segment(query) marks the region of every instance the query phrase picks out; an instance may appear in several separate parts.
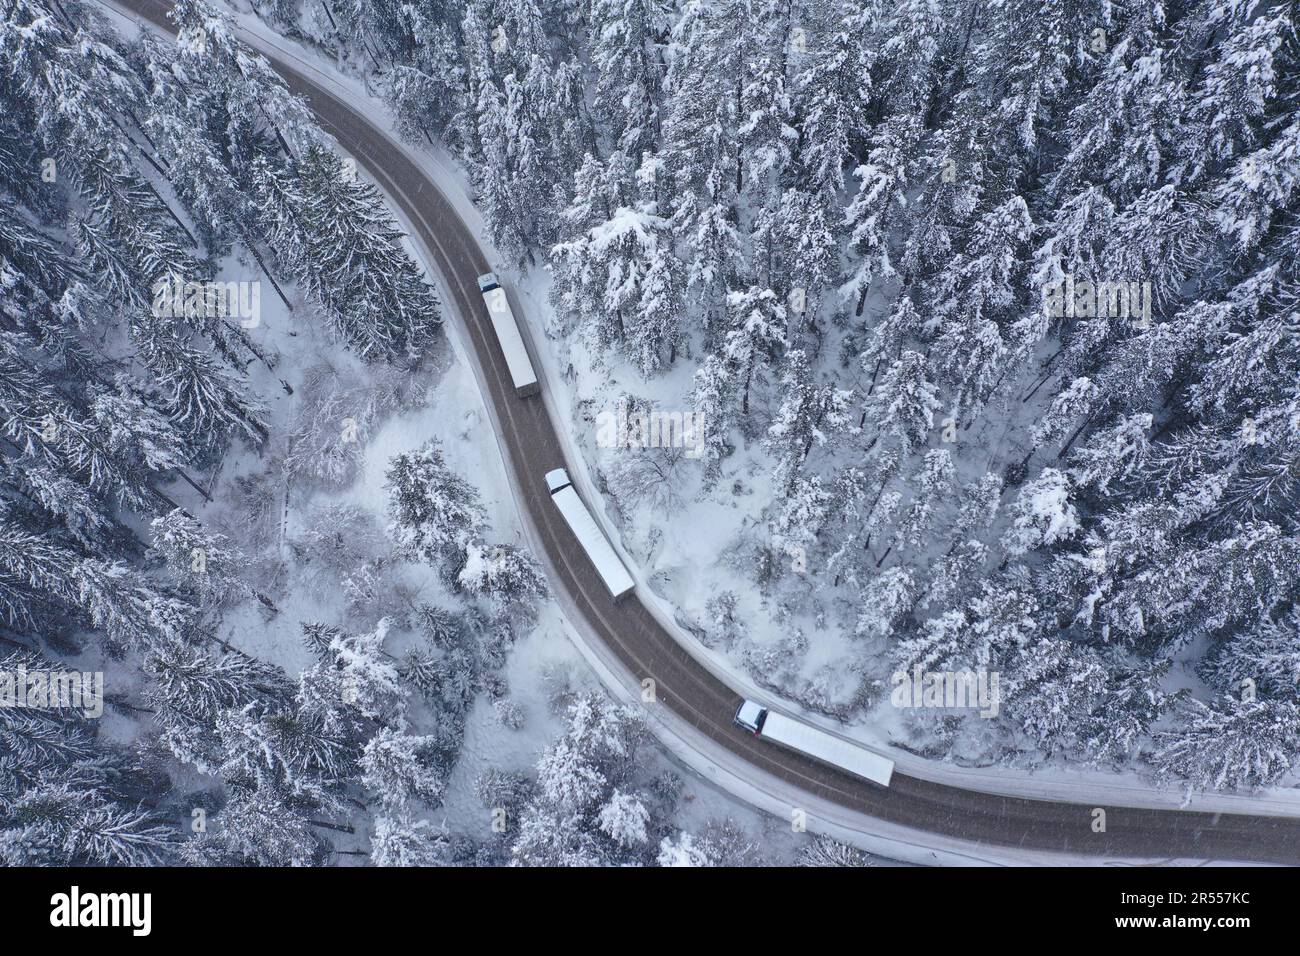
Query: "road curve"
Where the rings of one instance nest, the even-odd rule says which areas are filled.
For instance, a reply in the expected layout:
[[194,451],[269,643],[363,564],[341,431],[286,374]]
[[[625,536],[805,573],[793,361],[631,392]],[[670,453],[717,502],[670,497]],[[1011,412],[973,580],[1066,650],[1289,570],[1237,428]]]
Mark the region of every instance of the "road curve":
[[[526,509],[555,572],[550,586],[562,590],[590,629],[634,676],[654,678],[659,700],[698,731],[758,768],[811,794],[890,823],[980,846],[1083,855],[1096,858],[1209,860],[1300,864],[1300,820],[1281,817],[1106,805],[1105,833],[1093,832],[1094,806],[1020,798],[964,789],[895,772],[890,788],[877,787],[762,741],[732,725],[731,718],[741,699],[677,642],[634,595],[615,605],[549,498],[543,474],[565,464],[561,442],[539,398],[517,399],[475,280],[491,266],[447,196],[401,151],[391,147],[385,131],[282,59],[262,50],[291,90],[308,101],[321,127],[362,164],[410,223],[444,280],[443,297],[464,319],[469,343],[481,364],[487,395],[502,429],[498,439],[520,484],[515,499]],[[116,5],[173,34],[162,0],[111,0]]]

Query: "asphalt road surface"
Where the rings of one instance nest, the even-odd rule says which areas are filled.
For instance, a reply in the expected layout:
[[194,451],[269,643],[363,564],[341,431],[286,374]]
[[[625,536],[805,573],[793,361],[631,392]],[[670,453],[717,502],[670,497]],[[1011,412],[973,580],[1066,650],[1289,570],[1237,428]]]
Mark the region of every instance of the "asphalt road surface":
[[[493,405],[503,429],[500,439],[523,486],[516,489],[558,574],[550,586],[565,591],[593,631],[637,678],[654,678],[660,701],[700,731],[763,770],[833,802],[892,823],[974,843],[1102,857],[1221,860],[1300,864],[1300,819],[1106,805],[1106,832],[1092,832],[1094,806],[1008,797],[923,780],[895,771],[890,788],[877,787],[751,736],[730,723],[740,698],[683,649],[633,594],[615,605],[548,496],[544,473],[565,463],[555,428],[539,398],[517,399],[475,279],[492,268],[469,230],[440,189],[401,152],[392,148],[383,129],[276,57],[267,56],[292,91],[307,99],[321,127],[361,164],[406,216],[448,283],[440,293],[466,320],[470,344],[482,364],[489,391],[483,398]],[[156,0],[114,0],[142,18],[174,33],[164,14],[170,5]]]

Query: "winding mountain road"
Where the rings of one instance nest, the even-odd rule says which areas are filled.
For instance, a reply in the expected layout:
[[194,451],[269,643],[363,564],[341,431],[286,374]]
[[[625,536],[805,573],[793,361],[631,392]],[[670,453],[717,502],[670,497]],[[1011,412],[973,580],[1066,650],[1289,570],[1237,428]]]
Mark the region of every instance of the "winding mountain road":
[[[700,733],[744,760],[749,768],[773,775],[805,792],[881,821],[918,831],[917,842],[930,835],[971,845],[1076,855],[1099,861],[1107,859],[1300,863],[1300,818],[1106,805],[1106,832],[1093,832],[1096,805],[1027,799],[950,786],[896,772],[890,788],[880,788],[764,742],[733,726],[730,720],[741,698],[683,648],[634,594],[615,605],[550,500],[543,475],[552,468],[567,467],[561,441],[541,399],[517,399],[475,280],[492,266],[451,202],[381,127],[285,59],[261,49],[291,90],[308,101],[321,127],[363,166],[401,212],[444,280],[443,301],[463,319],[468,343],[480,362],[485,394],[501,429],[498,439],[518,484],[515,498],[526,511],[555,574],[550,582],[633,677],[654,679],[659,702]],[[159,0],[113,0],[114,5],[169,33],[175,32],[165,14],[170,5]]]

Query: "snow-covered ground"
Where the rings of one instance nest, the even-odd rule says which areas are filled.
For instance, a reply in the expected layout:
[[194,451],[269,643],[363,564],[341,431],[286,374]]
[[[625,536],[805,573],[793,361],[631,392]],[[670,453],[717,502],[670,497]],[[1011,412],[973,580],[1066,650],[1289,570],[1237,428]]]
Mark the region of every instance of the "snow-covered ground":
[[[239,26],[253,38],[311,70],[314,78],[347,92],[350,102],[367,104],[368,113],[443,190],[504,278],[544,369],[543,398],[564,442],[572,476],[586,500],[606,503],[595,513],[639,580],[639,595],[691,653],[739,692],[826,725],[886,752],[907,772],[918,777],[1000,793],[1056,799],[1115,801],[1137,806],[1195,808],[1290,815],[1300,811],[1300,787],[1277,787],[1247,796],[1160,789],[1143,773],[1080,770],[1055,763],[1021,767],[992,767],[931,760],[918,753],[925,741],[909,740],[903,712],[889,704],[887,692],[878,695],[872,708],[847,723],[802,705],[797,697],[811,686],[825,689],[829,699],[844,695],[856,676],[847,677],[837,663],[846,659],[851,639],[813,615],[783,619],[753,588],[752,579],[728,562],[727,550],[745,530],[761,531],[764,482],[771,469],[762,445],[753,440],[726,462],[725,476],[713,492],[698,495],[699,461],[685,459],[680,498],[672,510],[649,504],[625,511],[610,493],[606,473],[612,452],[597,446],[598,412],[612,410],[627,393],[651,400],[666,411],[689,409],[690,368],[683,362],[666,375],[647,381],[625,363],[613,368],[596,358],[577,338],[554,334],[563,327],[551,304],[549,274],[539,267],[523,274],[494,253],[485,224],[472,202],[468,179],[454,159],[436,145],[406,143],[400,140],[387,105],[371,91],[363,66],[335,62],[315,48],[279,36],[252,12],[233,10]],[[1018,457],[1024,450],[1007,444],[1018,420],[1034,418],[1042,409],[1028,404],[959,434],[954,454],[960,480],[976,477],[992,464]],[[746,663],[745,652],[780,647],[796,626],[811,634],[797,672],[782,686],[758,679]],[[697,638],[710,596],[733,590],[745,638],[729,651],[707,647]],[[1170,679],[1175,685],[1197,683],[1194,675],[1174,670]],[[884,309],[886,304],[875,291],[866,301],[867,311]]]
[[[650,505],[624,513],[606,491],[604,450],[597,448],[595,413],[610,408],[626,391],[650,399],[664,409],[686,409],[691,379],[685,366],[648,383],[626,368],[606,369],[578,342],[551,335],[560,326],[550,306],[547,275],[539,269],[523,276],[497,261],[496,270],[514,281],[512,290],[543,361],[548,387],[545,398],[569,444],[577,482],[590,502],[600,493],[607,506],[599,516],[640,576],[642,595],[691,652],[740,691],[839,727],[831,718],[800,707],[784,693],[792,687],[757,686],[743,651],[777,645],[797,626],[814,635],[793,679],[797,682],[820,681],[828,700],[839,700],[851,691],[852,676],[839,666],[849,651],[848,637],[808,616],[779,619],[743,575],[725,561],[727,549],[746,529],[761,529],[760,513],[769,466],[757,442],[729,460],[716,492],[698,496],[697,463],[687,459],[680,501],[670,510]],[[382,472],[389,457],[439,436],[454,471],[473,476],[491,516],[495,540],[512,541],[522,535],[506,477],[461,344],[452,333],[453,356],[424,407],[391,418],[367,441],[361,480],[339,497],[383,515]],[[463,758],[453,779],[446,806],[449,823],[471,826],[482,812],[471,790],[476,771],[487,765],[526,766],[560,726],[546,708],[546,676],[559,669],[583,670],[559,608],[547,605],[535,630],[515,648],[507,673],[512,693],[529,717],[524,732],[504,729],[482,700],[471,714]],[[1135,774],[1077,772],[1051,765],[1032,772],[938,765],[892,747],[891,753],[910,774],[1000,792],[1077,799],[1086,794],[1119,799],[1135,805],[1166,806],[1184,801],[1184,794],[1156,791]],[[319,52],[277,37],[250,13],[238,13],[239,26],[347,92],[352,101],[369,104],[371,117],[387,117],[384,105],[368,91],[364,77],[343,75]],[[704,619],[709,595],[734,590],[747,641],[727,651],[704,647],[688,627]],[[439,149],[404,147],[448,194],[486,249],[483,224],[469,200],[465,175]],[[868,744],[883,748],[904,738],[900,712],[882,695],[875,706],[842,729]],[[1300,794],[1290,788],[1250,797],[1193,796],[1191,806],[1295,813]],[[300,644],[277,632],[277,626],[249,629],[231,642],[292,666]],[[1007,455],[998,435],[978,433],[961,439],[990,459]],[[291,501],[289,528],[311,499]],[[298,608],[282,608],[284,620],[296,626]],[[268,324],[284,319],[270,314]],[[240,462],[226,465],[233,474]]]

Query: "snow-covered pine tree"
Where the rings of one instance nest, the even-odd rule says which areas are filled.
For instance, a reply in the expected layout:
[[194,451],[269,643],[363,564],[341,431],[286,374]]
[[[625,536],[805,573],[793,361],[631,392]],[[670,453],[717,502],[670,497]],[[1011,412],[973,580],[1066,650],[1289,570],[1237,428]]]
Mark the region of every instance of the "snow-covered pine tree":
[[886,370],[868,401],[870,416],[882,433],[892,436],[897,442],[902,455],[909,456],[915,447],[924,445],[934,422],[934,414],[941,406],[936,387],[928,378],[927,363],[924,356],[912,350],[905,350]]
[[1275,783],[1290,770],[1295,760],[1294,741],[1300,730],[1300,707],[1295,702],[1258,699],[1247,701],[1229,696],[1207,703],[1191,698],[1184,706],[1189,711],[1183,727],[1157,734],[1151,761],[1164,776],[1186,780],[1196,787],[1209,790],[1252,789]]
[[371,860],[378,867],[424,867],[448,865],[451,857],[450,836],[445,826],[436,826],[428,820],[416,819],[401,815],[393,816],[384,814],[377,817],[371,844]]
[[458,568],[472,540],[480,535],[487,521],[476,490],[447,466],[439,442],[432,440],[419,450],[399,455],[391,460],[386,479],[389,496],[389,533],[402,553],[411,558],[436,564],[446,557]]
[[625,860],[646,860],[662,833],[644,811],[647,800],[635,790],[636,754],[647,733],[638,716],[629,709],[618,707],[599,695],[585,693],[569,707],[567,732],[544,752],[539,762],[536,792],[521,810],[519,829],[511,844],[511,861],[516,865],[605,865]]
[[911,611],[917,597],[912,572],[900,566],[895,566],[884,570],[869,583],[863,593],[855,627],[855,635],[860,638],[887,637],[903,617]]
[[335,334],[365,358],[411,358],[427,350],[440,320],[437,296],[400,244],[400,234],[374,186],[362,180],[353,167],[323,147],[310,147],[298,165],[303,201],[298,213],[300,226],[307,234],[296,276],[324,311]]
[[464,563],[457,575],[458,584],[472,595],[487,597],[498,604],[533,603],[546,595],[547,589],[545,578],[538,564],[524,551],[510,545],[486,546],[473,542],[466,550]]
[[362,784],[374,794],[388,812],[401,811],[415,799],[435,806],[440,801],[446,785],[436,764],[437,749],[433,737],[413,735],[384,726],[366,743],[360,761]]
[[853,429],[853,417],[851,411],[852,391],[813,381],[808,357],[802,350],[794,350],[786,354],[781,382],[783,399],[765,439],[766,448],[778,461],[776,471],[778,475],[790,477],[800,468],[815,446],[833,445],[836,440]]
[[221,604],[242,591],[247,593],[249,586],[241,580],[241,572],[247,561],[239,552],[227,546],[225,535],[206,530],[190,515],[178,508],[170,513],[155,519],[151,525],[153,549],[164,564],[171,579],[181,588],[194,594],[199,604],[207,608],[218,608]]
[[1025,484],[1010,510],[1011,526],[1002,537],[1002,545],[1012,556],[1021,555],[1031,550],[1049,546],[1073,537],[1079,530],[1077,511],[1071,502],[1071,487],[1067,476],[1057,469],[1047,468],[1036,478]]
[[915,483],[916,487],[911,503],[895,534],[895,544],[901,549],[921,549],[929,539],[929,534],[937,511],[943,508],[945,501],[951,504],[955,503],[956,493],[956,475],[951,453],[946,449],[933,449],[925,455]]

